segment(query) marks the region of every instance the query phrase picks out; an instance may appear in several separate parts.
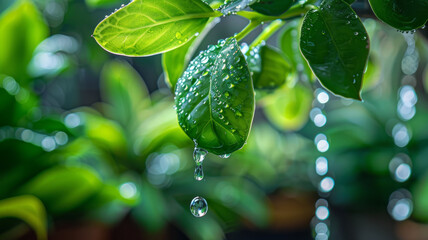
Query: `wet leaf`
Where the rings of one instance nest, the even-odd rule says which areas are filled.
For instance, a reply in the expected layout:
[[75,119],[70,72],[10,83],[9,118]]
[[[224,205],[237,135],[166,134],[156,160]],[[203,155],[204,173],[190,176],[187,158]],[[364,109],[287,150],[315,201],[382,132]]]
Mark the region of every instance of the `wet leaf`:
[[369,39],[365,29],[361,21],[349,5],[341,0],[326,0],[321,3],[320,8],[309,11],[305,17],[302,27],[300,46],[302,52],[314,73],[325,87],[333,93],[347,98],[351,98],[361,100],[360,93],[362,83],[362,79],[368,57],[369,49]]
[[148,56],[172,50],[185,44],[194,37],[195,34],[202,31],[209,18],[217,15],[206,3],[199,0],[183,0],[179,1],[157,0],[135,0],[112,14],[99,23],[94,32],[93,36],[101,47],[110,52],[117,54],[131,56]]
[[270,16],[278,16],[285,12],[295,3],[296,3],[296,0],[259,0],[254,3],[250,5],[251,9],[262,14]]
[[45,209],[41,201],[37,198],[33,196],[28,195],[21,196],[0,200],[0,218],[12,217],[20,219],[28,224],[35,232],[39,240],[47,239],[47,221],[46,216]]
[[250,54],[248,58],[248,64],[250,69],[253,74],[253,81],[255,89],[274,89],[279,87],[285,83],[288,76],[291,72],[291,66],[280,52],[280,51],[272,47],[266,45],[257,47],[251,50]]
[[285,87],[279,90],[273,95],[269,97],[264,106],[264,110],[268,119],[274,124],[278,127],[284,130],[297,130],[304,126],[308,119],[309,112],[311,108],[312,98],[312,94],[310,90],[306,88],[299,84],[298,84],[291,88]]
[[254,92],[252,80],[250,74],[245,58],[237,44],[236,39],[230,38],[226,40],[221,40],[219,44],[215,46],[210,46],[208,50],[202,52],[190,63],[188,68],[178,82],[176,89],[176,104],[179,124],[188,136],[193,139],[198,146],[218,155],[231,153],[239,149],[244,145],[249,133],[254,113]]
[[408,0],[404,1],[400,0],[369,0],[372,9],[375,14],[379,19],[393,27],[405,31],[407,31],[419,28],[425,25],[428,19],[428,1],[424,0]]

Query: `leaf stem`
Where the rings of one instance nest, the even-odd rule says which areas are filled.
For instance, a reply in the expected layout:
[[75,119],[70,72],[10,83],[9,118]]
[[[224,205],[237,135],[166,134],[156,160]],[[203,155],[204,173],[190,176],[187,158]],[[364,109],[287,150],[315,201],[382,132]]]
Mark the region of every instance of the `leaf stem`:
[[269,24],[255,40],[250,44],[249,48],[251,49],[255,47],[261,43],[266,40],[271,36],[285,24],[285,21],[278,19]]
[[310,10],[313,9],[318,8],[312,4],[315,1],[309,0],[305,2],[300,4],[295,5],[292,7],[287,11],[281,15],[279,16],[269,16],[261,14],[256,12],[250,11],[241,11],[237,12],[237,15],[241,16],[250,20],[251,21],[257,21],[261,22],[268,21],[272,21],[278,19],[287,19],[300,16],[304,14]]
[[257,27],[261,24],[260,23],[259,21],[250,21],[248,25],[240,32],[235,36],[236,40],[239,41],[241,40]]

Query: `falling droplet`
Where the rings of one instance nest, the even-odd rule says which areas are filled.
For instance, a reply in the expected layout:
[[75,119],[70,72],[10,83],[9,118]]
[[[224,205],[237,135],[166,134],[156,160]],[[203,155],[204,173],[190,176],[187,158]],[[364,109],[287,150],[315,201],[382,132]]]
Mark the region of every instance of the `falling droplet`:
[[199,181],[203,180],[204,176],[204,174],[202,164],[201,165],[197,165],[195,168],[194,177],[195,180]]
[[225,159],[230,157],[232,155],[230,154],[222,154],[224,155],[219,155],[220,158],[224,158]]
[[197,196],[191,201],[190,208],[191,213],[196,217],[201,217],[205,216],[208,211],[208,205],[205,199],[201,197]]
[[201,165],[203,161],[204,160],[207,153],[207,151],[203,149],[195,147],[193,154],[193,158],[197,166]]

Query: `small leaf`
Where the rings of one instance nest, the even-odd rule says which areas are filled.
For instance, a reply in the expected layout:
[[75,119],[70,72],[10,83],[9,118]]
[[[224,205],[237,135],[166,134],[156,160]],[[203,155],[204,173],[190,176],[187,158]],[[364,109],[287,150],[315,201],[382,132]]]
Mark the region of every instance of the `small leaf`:
[[20,219],[27,223],[35,232],[39,240],[47,239],[47,221],[46,216],[45,209],[41,201],[37,198],[33,196],[28,195],[21,196],[0,200],[0,218],[12,217]]
[[279,87],[285,83],[288,75],[291,73],[291,66],[277,49],[266,45],[264,46],[259,46],[251,50],[248,59],[248,64],[250,69],[253,73],[253,77],[254,87],[257,89],[274,89]]
[[160,0],[135,0],[124,7],[115,12],[99,23],[94,32],[93,36],[101,47],[110,52],[117,54],[131,56],[148,56],[172,50],[185,44],[194,37],[196,33],[202,31],[209,18],[217,15],[206,3],[199,0],[182,0],[178,1]]
[[254,93],[252,80],[250,74],[245,58],[237,44],[236,39],[230,38],[225,41],[221,40],[219,44],[215,46],[210,46],[208,50],[202,52],[192,61],[182,77],[178,81],[176,89],[176,104],[179,124],[188,136],[195,141],[198,146],[218,155],[231,153],[239,149],[244,145],[249,133],[254,113]]
[[95,113],[91,113],[90,110],[87,112],[76,113],[81,117],[84,122],[85,129],[85,133],[87,137],[100,146],[118,155],[122,155],[126,153],[127,145],[127,141],[126,136],[122,127],[116,122],[100,116]]
[[296,3],[296,0],[259,0],[254,3],[250,5],[251,9],[262,14],[270,16],[278,16],[285,12],[295,3]]
[[349,5],[341,0],[326,0],[321,3],[320,8],[309,11],[305,17],[302,27],[300,46],[302,52],[314,73],[325,87],[335,94],[345,97],[361,100],[360,93],[362,83],[362,79],[368,56],[369,50],[369,39],[365,29],[361,21]]
[[30,61],[34,50],[41,41],[47,37],[49,29],[43,20],[43,18],[31,1],[22,0],[16,2],[11,8],[3,13],[0,18],[0,31],[1,35],[0,42],[0,73],[2,73],[14,77],[19,83],[24,85],[24,81],[27,77],[26,71],[27,65]]
[[311,91],[299,84],[298,84],[291,88],[285,87],[276,91],[273,95],[269,96],[264,106],[264,110],[268,119],[274,124],[281,129],[286,130],[299,130],[307,121],[312,102],[312,95]]
[[188,64],[201,42],[212,28],[220,21],[218,18],[210,18],[209,22],[202,32],[200,33],[198,37],[194,38],[184,45],[174,50],[167,52],[162,55],[162,65],[164,72],[165,77],[165,81],[170,88],[174,91],[176,83],[186,68]]
[[150,105],[150,100],[148,91],[140,75],[127,63],[123,61],[111,61],[105,65],[101,73],[100,87],[102,99],[113,106],[109,114],[123,126],[128,128],[133,126],[139,122],[137,115],[141,110]]
[[313,81],[314,77],[312,71],[302,55],[299,46],[300,33],[301,21],[299,20],[294,20],[287,24],[284,30],[279,38],[279,45],[281,49],[284,54],[289,60],[293,69],[294,73],[299,74],[295,81],[299,80],[308,81],[306,80]]
[[73,209],[85,201],[94,194],[101,184],[100,180],[96,174],[88,168],[78,167],[65,167],[59,166],[47,170],[41,173],[27,183],[21,190],[21,192],[28,193],[36,196],[44,202],[47,208],[51,213],[58,214],[64,213]]
[[120,0],[85,0],[86,4],[90,7],[95,8],[105,8],[113,6],[116,4],[119,4],[124,1]]
[[428,19],[428,1],[424,0],[405,0],[407,1],[399,0],[369,0],[369,2],[373,11],[378,18],[391,26],[400,30],[407,31],[419,28],[425,25]]

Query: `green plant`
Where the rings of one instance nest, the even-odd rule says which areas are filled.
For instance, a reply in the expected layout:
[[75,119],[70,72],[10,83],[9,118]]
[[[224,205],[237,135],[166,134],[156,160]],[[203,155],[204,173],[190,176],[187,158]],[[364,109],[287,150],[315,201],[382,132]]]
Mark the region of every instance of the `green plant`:
[[[229,154],[239,149],[244,145],[250,130],[254,114],[254,89],[275,89],[287,82],[287,75],[296,74],[296,63],[305,65],[304,70],[299,72],[306,80],[313,79],[309,67],[325,88],[342,97],[361,100],[360,92],[369,54],[369,37],[363,24],[350,5],[353,0],[323,0],[318,6],[314,0],[301,1],[285,0],[268,1],[228,0],[221,4],[216,1],[187,0],[167,1],[134,0],[113,13],[98,24],[93,34],[94,38],[103,48],[112,53],[129,56],[146,56],[163,53],[163,63],[167,84],[175,91],[178,120],[183,130],[198,146],[218,155]],[[428,2],[415,0],[405,3],[398,0],[384,1],[370,0],[371,7],[381,20],[400,30],[407,31],[422,27],[428,19]],[[249,20],[248,26],[234,36],[224,40],[202,52],[189,63],[189,58],[205,34],[200,34],[213,18],[232,14],[236,14]],[[299,41],[301,53],[295,49],[291,53],[285,45],[281,52],[269,46],[264,46],[264,42],[288,21],[304,15],[304,20],[299,28],[300,38],[292,38],[284,32],[283,41]],[[249,33],[260,25],[268,21],[273,21],[250,45],[248,51],[241,49],[238,43]],[[253,11],[245,11],[245,7],[250,7]],[[211,8],[220,6],[216,11]],[[177,78],[185,70],[181,78]],[[307,61],[309,68],[303,59]]]

